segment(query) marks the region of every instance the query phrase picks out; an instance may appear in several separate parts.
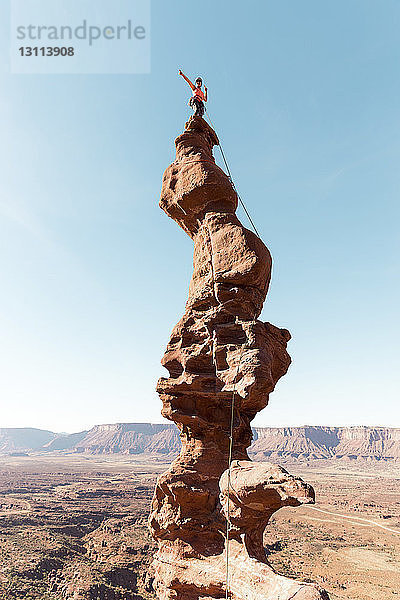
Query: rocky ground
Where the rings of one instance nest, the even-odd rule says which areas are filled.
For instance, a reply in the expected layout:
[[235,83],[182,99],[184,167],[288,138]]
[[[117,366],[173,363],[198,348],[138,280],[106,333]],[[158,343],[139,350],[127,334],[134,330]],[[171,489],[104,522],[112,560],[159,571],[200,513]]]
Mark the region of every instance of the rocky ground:
[[154,477],[138,465],[126,464],[122,461],[93,460],[56,458],[3,458],[0,475],[0,599],[23,598],[46,600],[51,599],[129,600],[151,597],[146,590],[146,575],[153,548],[146,524]]
[[[20,598],[43,600],[114,600],[149,599],[153,597],[147,573],[154,547],[147,530],[146,521],[156,474],[165,470],[165,463],[152,459],[118,456],[78,456],[58,454],[50,456],[0,457],[0,600]],[[266,532],[265,540],[271,563],[280,573],[322,583],[334,600],[386,600],[400,596],[400,467],[389,463],[335,464],[315,460],[309,464],[285,464],[287,469],[302,476],[316,488],[318,503],[315,507],[285,508],[276,514]]]
[[274,516],[265,534],[265,543],[270,550],[269,560],[276,569],[291,576],[319,582],[327,589],[332,600],[388,600],[400,596],[400,465],[384,463],[337,463],[333,465],[326,461],[315,461],[308,465],[286,464],[287,469],[301,476],[315,487],[317,502],[315,506],[304,506],[293,509],[284,508]]

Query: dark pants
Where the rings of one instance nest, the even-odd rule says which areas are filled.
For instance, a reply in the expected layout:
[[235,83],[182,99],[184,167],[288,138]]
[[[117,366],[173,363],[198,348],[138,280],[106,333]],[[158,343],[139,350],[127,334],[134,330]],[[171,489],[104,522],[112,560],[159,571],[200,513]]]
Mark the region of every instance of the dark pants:
[[203,117],[205,110],[204,103],[199,99],[195,97],[192,97],[189,102],[194,111],[194,116],[198,116]]

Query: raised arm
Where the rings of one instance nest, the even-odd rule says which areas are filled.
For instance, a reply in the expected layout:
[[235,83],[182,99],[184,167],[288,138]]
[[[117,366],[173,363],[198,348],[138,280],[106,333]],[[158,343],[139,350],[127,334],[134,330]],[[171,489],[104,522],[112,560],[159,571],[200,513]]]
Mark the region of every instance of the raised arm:
[[181,75],[189,85],[193,91],[194,89],[195,91],[195,87],[194,85],[184,73],[179,69],[179,75]]

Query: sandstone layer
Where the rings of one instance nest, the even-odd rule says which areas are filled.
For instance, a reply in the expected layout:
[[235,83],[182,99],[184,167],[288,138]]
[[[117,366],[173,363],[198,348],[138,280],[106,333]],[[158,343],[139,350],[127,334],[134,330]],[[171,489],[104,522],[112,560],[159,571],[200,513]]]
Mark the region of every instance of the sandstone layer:
[[[245,228],[236,216],[237,195],[228,176],[216,164],[211,151],[218,141],[215,131],[200,117],[192,117],[176,141],[176,159],[164,172],[160,206],[194,241],[193,271],[185,313],[173,331],[162,361],[170,376],[159,380],[157,389],[163,404],[162,415],[178,425],[182,442],[181,452],[168,471],[159,477],[153,499],[150,526],[159,547],[154,562],[154,587],[160,599],[196,600],[225,597],[227,585],[226,555],[229,551],[228,593],[232,599],[309,600],[327,598],[326,594],[316,585],[294,581],[276,574],[269,565],[263,550],[262,533],[272,513],[285,505],[295,506],[314,500],[312,488],[277,466],[249,461],[247,451],[252,439],[251,422],[257,413],[265,407],[277,382],[287,371],[291,360],[285,348],[290,337],[289,331],[258,320],[269,286],[272,262],[269,251],[257,235]],[[228,465],[231,410],[233,400],[233,463],[230,472],[234,486],[229,486]],[[228,506],[232,508],[229,541],[226,537]]]

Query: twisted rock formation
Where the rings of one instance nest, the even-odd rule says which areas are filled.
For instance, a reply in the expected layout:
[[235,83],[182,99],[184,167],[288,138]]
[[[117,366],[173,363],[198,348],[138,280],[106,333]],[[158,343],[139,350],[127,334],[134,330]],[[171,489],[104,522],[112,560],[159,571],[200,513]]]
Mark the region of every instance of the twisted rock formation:
[[[271,274],[271,257],[267,248],[257,236],[242,225],[236,216],[237,196],[228,176],[216,165],[212,153],[213,146],[218,144],[216,133],[201,117],[191,117],[176,142],[176,159],[164,172],[160,206],[194,241],[194,266],[185,313],[173,331],[162,361],[170,376],[159,380],[157,389],[163,404],[162,415],[178,425],[182,442],[182,451],[167,472],[158,478],[150,518],[150,527],[159,547],[154,563],[154,587],[160,599],[197,600],[226,597],[226,514],[228,498],[232,508],[229,547],[230,578],[229,593],[232,599],[313,600],[328,597],[318,586],[294,581],[276,574],[268,564],[262,545],[262,534],[271,514],[281,506],[312,502],[314,497],[312,488],[277,466],[250,462],[247,453],[252,437],[250,424],[257,412],[265,407],[277,381],[287,370],[291,360],[285,348],[290,336],[288,331],[257,320],[267,293]],[[227,476],[231,406],[235,396],[232,479],[233,487],[228,486]]]

